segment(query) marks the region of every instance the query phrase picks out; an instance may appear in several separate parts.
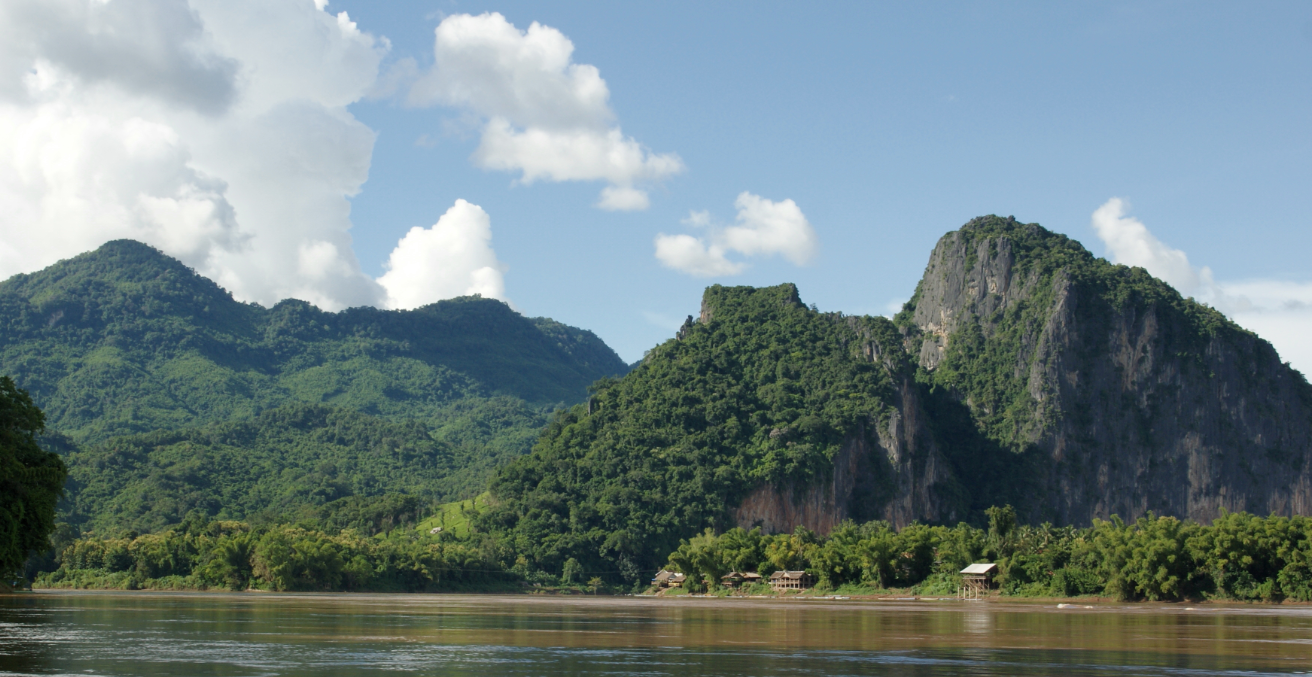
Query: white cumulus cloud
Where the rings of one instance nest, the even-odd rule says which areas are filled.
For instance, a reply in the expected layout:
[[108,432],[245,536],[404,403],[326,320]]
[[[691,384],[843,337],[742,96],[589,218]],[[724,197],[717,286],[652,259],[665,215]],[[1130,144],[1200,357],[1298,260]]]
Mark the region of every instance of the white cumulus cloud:
[[459,14],[446,17],[435,30],[433,69],[417,77],[408,91],[408,103],[419,106],[442,105],[463,109],[484,121],[481,142],[471,159],[482,168],[520,172],[520,180],[528,184],[537,181],[604,181],[610,184],[603,192],[596,206],[611,210],[642,210],[650,204],[644,187],[682,171],[683,163],[675,153],[655,154],[622,133],[609,106],[609,89],[594,65],[572,63],[573,43],[559,30],[533,22],[526,31],[518,29],[497,12],[478,15]]
[[1186,296],[1194,296],[1205,283],[1211,284],[1211,272],[1209,268],[1194,269],[1184,252],[1167,246],[1159,240],[1137,219],[1126,216],[1127,204],[1121,198],[1111,198],[1093,213],[1092,225],[1097,235],[1106,245],[1114,263],[1142,267],[1157,277],[1169,283]]
[[368,175],[375,134],[345,108],[372,88],[388,43],[359,30],[345,13],[328,14],[325,3],[301,0],[8,0],[0,5],[0,210],[7,215],[0,231],[0,277],[34,270],[121,237],[150,243],[220,282],[241,298],[268,304],[292,296],[332,309],[383,302],[384,290],[361,271],[352,249],[349,197],[357,193]]
[[491,245],[492,235],[490,217],[481,207],[460,199],[430,228],[413,227],[399,242],[386,264],[387,271],[378,281],[387,291],[389,308],[411,309],[450,297],[478,294],[485,297],[506,300],[503,277],[505,266],[498,261]]
[[655,239],[656,258],[667,267],[699,277],[731,275],[742,272],[746,267],[746,263],[729,259],[727,254],[736,253],[745,257],[780,255],[797,265],[806,265],[814,259],[818,248],[818,239],[813,228],[797,204],[791,199],[775,202],[745,191],[736,198],[737,217],[734,225],[722,228],[714,227],[707,211],[693,211],[683,222],[688,225],[709,230],[706,236],[700,237],[684,234],[668,235],[661,233]]
[[1121,198],[1112,198],[1096,210],[1092,217],[1092,227],[1106,246],[1109,259],[1116,263],[1142,267],[1155,276],[1169,283],[1185,296],[1191,296],[1212,306],[1239,324],[1272,343],[1283,358],[1305,374],[1312,374],[1312,345],[1305,339],[1312,330],[1312,283],[1262,279],[1235,281],[1216,281],[1210,268],[1193,266],[1184,252],[1162,243],[1139,220],[1126,216],[1128,205]]
[[661,233],[655,240],[655,257],[666,266],[699,277],[707,277],[733,275],[742,272],[745,268],[745,264],[731,261],[725,257],[726,251],[722,245],[708,243],[702,239],[685,234],[667,235]]

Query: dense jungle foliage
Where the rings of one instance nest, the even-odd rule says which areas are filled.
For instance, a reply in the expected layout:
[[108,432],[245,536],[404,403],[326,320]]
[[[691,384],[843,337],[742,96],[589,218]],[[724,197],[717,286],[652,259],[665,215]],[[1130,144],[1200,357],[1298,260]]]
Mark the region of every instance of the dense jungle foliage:
[[[678,337],[655,348],[626,378],[598,381],[589,402],[555,416],[531,454],[507,465],[492,482],[493,505],[480,518],[483,531],[509,534],[516,550],[534,566],[555,572],[571,557],[589,569],[608,569],[632,563],[654,564],[687,535],[725,524],[729,510],[750,490],[764,483],[804,482],[827,469],[845,435],[888,415],[895,388],[890,373],[910,370],[900,348],[900,337],[889,319],[821,314],[802,305],[792,284],[768,288],[711,286],[703,301],[712,314],[710,321],[686,324]],[[894,348],[875,361],[880,345]]]
[[[667,568],[690,574],[685,586],[692,592],[722,592],[720,578],[731,571],[807,570],[817,579],[816,593],[879,594],[895,590],[929,596],[955,594],[964,566],[986,560],[1000,565],[993,582],[1002,595],[1038,597],[1100,596],[1126,600],[1167,600],[1312,601],[1312,518],[1258,517],[1244,513],[1224,514],[1208,526],[1150,515],[1128,524],[1115,517],[1086,528],[1017,525],[1013,508],[990,508],[988,527],[911,525],[898,532],[884,522],[846,523],[825,537],[800,528],[791,534],[770,535],[736,528],[717,534],[712,530],[683,541],[668,556]],[[460,589],[518,588],[527,585],[603,584],[613,590],[641,590],[654,572],[631,566],[595,572],[574,558],[564,561],[558,574],[536,571],[511,544],[493,535],[475,533],[461,538],[410,528],[413,506],[391,497],[393,503],[371,510],[368,505],[340,509],[349,515],[372,514],[375,518],[334,518],[335,506],[292,524],[255,526],[234,521],[211,521],[194,512],[178,526],[156,534],[82,538],[61,547],[56,570],[38,575],[36,586],[131,589],[213,589],[430,591]],[[402,528],[379,530],[381,514]],[[758,586],[745,592],[760,594],[768,589]]]
[[444,301],[407,312],[358,307],[331,314],[302,301],[286,300],[269,309],[233,300],[228,291],[147,245],[121,239],[33,274],[16,276],[0,283],[0,374],[10,374],[46,413],[48,426],[81,442],[98,442],[119,435],[169,430],[254,416],[264,410],[298,402],[321,403],[385,417],[447,420],[453,406],[469,398],[513,397],[534,410],[580,401],[596,378],[624,373],[628,367],[592,333],[549,320],[524,318],[500,301],[470,297]]
[[[503,585],[523,579],[524,572],[507,550],[491,538],[456,540],[444,534],[431,534],[410,528],[395,528],[379,534],[360,528],[336,528],[349,519],[336,519],[331,509],[326,517],[310,517],[293,524],[253,525],[245,522],[207,519],[200,512],[191,513],[179,526],[157,533],[139,535],[131,532],[108,538],[89,537],[73,541],[60,550],[57,569],[36,575],[35,587],[111,589],[333,591],[434,591]],[[415,517],[402,506],[392,521],[405,525]],[[369,512],[356,505],[353,513]]]
[[[349,497],[363,499],[389,493],[404,493],[434,504],[481,493],[494,469],[519,454],[523,440],[513,439],[500,445],[461,441],[461,433],[434,429],[419,421],[396,421],[323,405],[297,404],[266,411],[248,420],[120,437],[100,444],[75,447],[64,456],[71,475],[61,519],[78,529],[156,532],[177,524],[192,510],[223,520],[246,520],[261,523],[286,521],[287,515]],[[484,411],[473,425],[489,425],[499,421],[510,429],[527,427],[532,412],[523,412],[520,400],[501,399],[505,411]]]
[[953,594],[960,581],[959,570],[974,562],[995,562],[1000,567],[994,581],[1004,595],[1061,597],[1093,595],[1129,600],[1227,599],[1249,601],[1312,601],[1312,517],[1259,517],[1244,513],[1224,514],[1207,526],[1151,514],[1128,524],[1116,517],[1085,528],[1017,525],[1015,511],[1009,506],[990,509],[988,530],[961,524],[954,527],[914,524],[896,532],[886,522],[845,523],[824,538],[801,528],[790,534],[771,535],[735,528],[718,535],[711,531],[684,541],[669,557],[669,568],[687,573],[693,590],[717,589],[722,576],[732,571],[757,571],[765,575],[781,569],[807,571],[817,578],[817,588],[857,594],[891,588],[908,589],[927,595]]
[[38,446],[37,437],[44,429],[44,416],[25,391],[16,387],[9,377],[0,377],[0,587],[6,587],[21,573],[30,552],[45,549],[48,537],[55,528],[55,509],[67,472],[58,455]]

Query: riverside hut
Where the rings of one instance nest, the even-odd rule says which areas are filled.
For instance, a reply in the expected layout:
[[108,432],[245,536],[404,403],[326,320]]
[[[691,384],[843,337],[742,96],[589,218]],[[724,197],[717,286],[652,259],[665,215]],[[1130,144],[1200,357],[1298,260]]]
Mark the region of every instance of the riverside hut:
[[673,588],[682,587],[683,582],[686,580],[686,575],[682,573],[665,570],[660,570],[652,580],[652,585],[662,588]]
[[727,587],[735,588],[743,584],[758,583],[762,581],[763,577],[759,574],[755,572],[744,572],[733,571],[721,577],[721,584]]
[[993,563],[974,563],[961,570],[962,584],[958,590],[958,597],[968,599],[977,599],[984,595],[991,587],[992,576],[997,572],[997,565]]
[[813,578],[804,571],[777,571],[770,576],[770,584],[773,591],[796,590],[808,589],[813,586]]

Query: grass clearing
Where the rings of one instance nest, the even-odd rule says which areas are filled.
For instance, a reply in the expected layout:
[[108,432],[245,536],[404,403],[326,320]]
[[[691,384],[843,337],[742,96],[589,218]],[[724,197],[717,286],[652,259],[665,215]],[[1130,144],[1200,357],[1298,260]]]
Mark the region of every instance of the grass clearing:
[[427,532],[440,527],[443,532],[454,534],[458,538],[463,538],[469,534],[469,528],[470,518],[476,515],[489,505],[490,495],[487,491],[472,499],[442,504],[438,506],[435,514],[421,522],[416,528],[421,531]]

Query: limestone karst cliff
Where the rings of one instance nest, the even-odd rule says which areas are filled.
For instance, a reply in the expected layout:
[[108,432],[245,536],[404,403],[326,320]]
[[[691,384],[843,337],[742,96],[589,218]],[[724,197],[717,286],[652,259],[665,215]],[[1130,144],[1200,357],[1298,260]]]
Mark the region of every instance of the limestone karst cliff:
[[1306,515],[1312,511],[1312,391],[1303,375],[1282,363],[1272,345],[1139,269],[1113,265],[1091,255],[1076,242],[1032,224],[986,216],[939,240],[915,295],[899,320],[911,330],[907,345],[934,384],[968,406],[981,433],[1009,451],[1033,456],[1024,505],[1031,518],[1079,524],[1116,514],[1129,518],[1149,511],[1208,521],[1224,510]]

